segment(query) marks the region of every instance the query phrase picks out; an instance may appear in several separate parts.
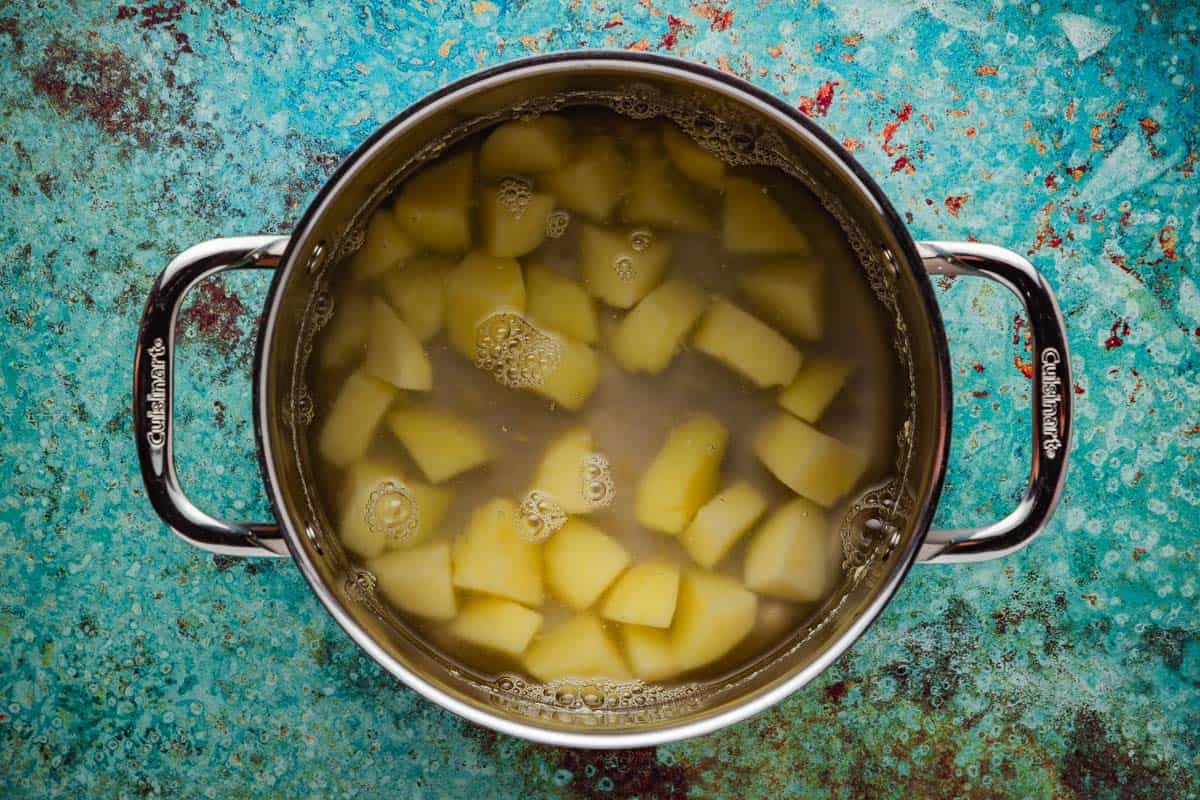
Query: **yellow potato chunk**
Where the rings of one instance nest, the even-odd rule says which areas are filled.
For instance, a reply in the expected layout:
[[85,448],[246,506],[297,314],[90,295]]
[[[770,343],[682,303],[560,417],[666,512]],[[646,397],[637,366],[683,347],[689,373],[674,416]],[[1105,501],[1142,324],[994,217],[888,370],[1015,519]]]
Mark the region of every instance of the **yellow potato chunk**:
[[431,482],[440,483],[454,476],[487,463],[492,457],[492,447],[486,436],[473,423],[442,408],[415,405],[398,409],[387,417],[387,425],[402,443],[413,460]]
[[696,349],[714,358],[747,378],[759,388],[788,385],[794,378],[802,362],[801,352],[774,329],[723,298],[718,298],[709,308],[692,338]]
[[646,295],[619,323],[610,340],[610,349],[617,362],[627,371],[657,374],[667,367],[679,349],[686,335],[703,313],[708,304],[708,297],[698,286],[684,279],[673,279],[665,282]]
[[495,257],[512,258],[525,255],[536,249],[546,237],[547,219],[556,206],[554,196],[542,193],[533,193],[523,198],[516,199],[507,195],[503,188],[489,187],[482,190],[479,210],[481,229],[485,247]]
[[668,124],[663,126],[662,135],[664,149],[674,165],[680,172],[692,180],[709,188],[721,189],[726,166],[720,158],[706,150],[682,131],[673,125]]
[[823,271],[819,264],[803,260],[794,260],[753,268],[738,277],[738,286],[753,307],[778,328],[788,334],[812,341],[820,340],[824,334]]
[[724,210],[722,224],[722,241],[729,252],[763,255],[792,253],[806,256],[810,250],[807,239],[769,194],[764,186],[747,178],[731,177],[725,180]]
[[752,630],[756,619],[757,597],[733,578],[695,570],[686,570],[681,578],[675,619],[670,631],[670,640],[679,668],[684,671],[712,663],[728,653]]
[[712,233],[717,226],[692,187],[678,174],[665,157],[639,157],[634,165],[628,192],[621,207],[621,219],[627,223],[653,226],[694,233]]
[[645,626],[625,624],[621,626],[621,637],[625,655],[635,677],[648,681],[662,680],[673,676],[680,671],[671,643],[669,631]]
[[541,184],[555,194],[561,206],[598,222],[606,221],[625,192],[629,177],[629,168],[612,138],[605,135],[593,135],[581,139],[576,146],[572,160],[560,169],[546,174],[540,178]]
[[681,535],[680,541],[696,563],[706,568],[711,568],[719,562],[765,511],[767,503],[763,494],[745,481],[739,481],[724,489],[699,509],[691,523]]
[[440,255],[425,255],[413,258],[393,270],[384,277],[382,286],[384,295],[417,337],[423,342],[433,337],[442,327],[444,310],[443,291],[444,278],[454,265],[454,261]]
[[628,569],[611,589],[601,607],[601,615],[610,620],[658,628],[668,628],[675,614],[676,601],[680,578],[680,571],[677,564],[667,561],[648,561],[636,564]]
[[804,498],[795,498],[773,512],[754,534],[747,547],[744,568],[744,582],[747,587],[764,594],[802,603],[815,602],[827,594],[837,576],[840,553],[834,546],[826,517],[822,509]]
[[544,559],[546,571],[546,581],[551,592],[566,605],[576,611],[582,611],[590,607],[626,567],[630,561],[630,555],[620,543],[597,528],[577,518],[572,518],[544,544]]
[[375,297],[371,303],[369,331],[364,371],[371,376],[384,381],[400,389],[427,391],[433,388],[432,365],[419,339],[385,301]]
[[671,253],[671,245],[665,238],[651,236],[643,249],[636,249],[632,243],[645,231],[584,225],[582,229],[580,260],[584,286],[592,295],[612,306],[628,309],[632,307],[658,284],[666,270]]
[[452,634],[462,640],[489,650],[516,657],[522,654],[542,624],[542,614],[510,601],[492,597],[477,597],[464,604],[458,617],[451,622],[449,629]]
[[475,358],[477,325],[492,314],[501,312],[524,313],[526,294],[520,266],[516,260],[509,258],[497,258],[481,251],[473,251],[446,275],[444,286],[445,310],[445,323],[450,341],[459,352],[469,358]]
[[401,610],[418,616],[436,619],[449,619],[455,616],[457,605],[451,578],[451,562],[449,546],[444,542],[434,542],[410,549],[392,551],[366,562],[367,569],[376,576],[378,589],[389,602]]
[[365,298],[357,294],[347,294],[335,307],[333,316],[320,336],[320,344],[318,356],[318,366],[327,370],[344,368],[352,364],[357,357],[361,358],[365,350],[369,317],[369,304]]
[[570,123],[561,117],[550,115],[543,115],[531,120],[514,120],[499,125],[485,139],[480,150],[480,171],[483,176],[492,178],[523,173],[540,173],[558,169],[565,165],[569,157],[572,131]]
[[600,620],[593,613],[582,613],[568,620],[534,640],[525,653],[524,664],[529,673],[539,680],[546,681],[565,678],[623,680],[631,676],[617,648],[606,633]]
[[513,502],[505,499],[493,499],[474,512],[466,530],[456,538],[453,545],[454,585],[466,589],[507,598],[529,606],[540,606],[543,600],[543,569],[541,545],[530,542],[519,535],[515,527],[518,510]]
[[841,390],[853,371],[853,365],[845,360],[832,357],[813,357],[805,360],[792,383],[783,389],[778,396],[779,404],[794,415],[810,423],[815,423]]
[[386,550],[409,547],[422,543],[434,535],[446,514],[453,496],[451,491],[406,479],[398,468],[386,462],[373,459],[357,463],[349,468],[338,495],[339,510],[337,531],[344,547],[362,558],[373,558]]
[[337,467],[345,467],[363,457],[379,422],[397,395],[397,390],[392,386],[358,371],[347,377],[326,416],[318,440],[318,451],[325,460]]
[[855,487],[869,463],[867,454],[817,430],[808,424],[786,413],[777,415],[757,433],[754,443],[754,450],[765,466],[783,483],[796,493],[812,500],[827,508],[831,507]]
[[593,503],[584,495],[584,471],[587,457],[593,453],[593,436],[586,427],[578,426],[569,429],[558,435],[549,443],[536,471],[530,488],[540,490],[554,497],[566,514],[586,514],[593,510]]
[[466,252],[471,244],[470,211],[474,168],[473,153],[467,152],[452,158],[432,164],[404,182],[393,210],[398,226],[417,244],[435,252],[454,254]]
[[530,264],[525,268],[524,279],[527,298],[526,311],[531,320],[544,327],[586,344],[595,343],[598,338],[598,324],[595,306],[591,298],[579,284],[557,272],[537,264]]
[[541,381],[531,386],[531,390],[548,398],[571,411],[577,410],[582,406],[595,390],[599,377],[599,364],[595,352],[587,345],[565,337],[557,337],[561,343],[561,354],[557,368],[547,373]]
[[367,280],[378,277],[397,265],[402,263],[415,254],[417,247],[409,236],[401,229],[391,209],[380,208],[371,215],[365,228],[363,244],[348,260],[347,268],[353,280]]
[[710,499],[716,490],[720,467],[728,440],[728,432],[716,418],[702,414],[690,418],[673,429],[638,484],[634,507],[635,517],[642,526],[665,533],[677,534],[684,530],[699,508]]

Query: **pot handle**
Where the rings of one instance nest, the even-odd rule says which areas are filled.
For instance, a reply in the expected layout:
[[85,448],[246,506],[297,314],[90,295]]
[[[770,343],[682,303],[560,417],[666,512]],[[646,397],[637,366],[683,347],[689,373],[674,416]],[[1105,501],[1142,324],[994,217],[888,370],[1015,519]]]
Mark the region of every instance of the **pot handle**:
[[133,412],[135,439],[148,499],[163,521],[178,535],[191,544],[214,553],[235,556],[288,556],[288,550],[278,524],[228,521],[212,517],[195,506],[180,487],[174,459],[173,432],[173,362],[176,319],[183,296],[199,281],[227,270],[252,268],[275,269],[289,239],[275,236],[254,236],[211,240],[186,249],[166,266],[151,290],[141,320],[134,363]]
[[1028,315],[1033,347],[1033,443],[1030,481],[1023,499],[1014,511],[994,524],[976,528],[928,531],[917,560],[926,563],[949,563],[986,560],[1003,556],[1023,548],[1044,530],[1057,504],[1065,481],[1072,419],[1072,387],[1064,321],[1050,287],[1028,260],[1009,250],[997,246],[967,242],[919,242],[917,248],[929,274],[984,277],[1004,285],[1019,297]]

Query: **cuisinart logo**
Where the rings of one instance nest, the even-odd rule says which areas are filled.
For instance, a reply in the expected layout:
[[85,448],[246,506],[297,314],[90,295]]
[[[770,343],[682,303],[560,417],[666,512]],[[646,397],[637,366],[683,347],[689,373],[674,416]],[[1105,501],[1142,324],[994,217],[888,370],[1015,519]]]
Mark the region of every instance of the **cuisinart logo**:
[[1058,366],[1061,361],[1061,354],[1054,348],[1048,348],[1042,351],[1040,360],[1041,396],[1041,421],[1042,447],[1045,457],[1054,460],[1063,444],[1060,438],[1061,428],[1060,406],[1063,401],[1062,390],[1062,382],[1058,375]]
[[158,448],[165,444],[166,421],[166,364],[165,360],[166,348],[161,338],[156,338],[146,352],[150,359],[150,392],[146,395],[147,407],[146,416],[148,424],[147,440],[151,446]]

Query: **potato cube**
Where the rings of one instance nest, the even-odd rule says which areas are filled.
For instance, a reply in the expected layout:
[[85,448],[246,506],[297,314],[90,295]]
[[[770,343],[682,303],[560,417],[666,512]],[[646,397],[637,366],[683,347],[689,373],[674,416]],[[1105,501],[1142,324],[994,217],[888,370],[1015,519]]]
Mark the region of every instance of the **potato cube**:
[[645,626],[626,624],[621,626],[621,637],[625,655],[635,677],[648,681],[662,680],[673,676],[680,671],[671,643],[669,631]]
[[405,181],[393,209],[398,224],[415,243],[435,252],[455,254],[466,252],[471,246],[470,210],[474,168],[473,153],[467,152],[444,161],[434,163]]
[[454,617],[457,609],[456,599],[451,580],[451,566],[450,549],[447,543],[439,541],[404,550],[391,551],[366,562],[367,569],[375,575],[378,589],[389,602],[402,611],[433,619],[449,619]]
[[581,613],[532,641],[524,656],[524,664],[529,673],[539,680],[544,681],[567,678],[618,681],[631,677],[618,649],[610,639],[599,619],[593,613]]
[[322,426],[318,442],[318,451],[325,460],[338,467],[345,467],[363,457],[379,422],[398,393],[394,387],[358,371],[348,376],[335,398]]
[[598,338],[598,323],[595,307],[591,298],[579,284],[557,272],[537,264],[531,264],[526,267],[524,276],[527,298],[526,310],[531,320],[544,327],[586,344],[595,343]]
[[452,259],[438,255],[426,255],[413,258],[384,276],[382,288],[385,296],[416,336],[423,342],[431,338],[442,328],[444,307],[443,292],[444,278],[456,263]]
[[497,257],[510,258],[526,255],[536,249],[547,236],[547,219],[556,206],[554,196],[542,193],[533,193],[523,198],[508,196],[504,188],[489,187],[482,190],[479,213],[481,229],[485,247],[490,254]]
[[427,391],[433,388],[432,366],[418,338],[383,299],[374,298],[371,303],[369,332],[364,370],[370,376],[386,382],[400,389]]
[[584,286],[594,296],[612,306],[629,309],[658,284],[666,270],[671,253],[671,243],[662,237],[651,237],[644,249],[635,248],[631,240],[646,232],[616,228],[605,228],[586,224],[582,227],[580,260]]
[[754,308],[785,333],[812,341],[820,340],[824,334],[823,271],[820,265],[809,261],[795,260],[753,268],[738,277],[738,286]]
[[458,617],[451,622],[449,629],[452,634],[465,641],[483,648],[516,657],[522,654],[542,624],[543,618],[541,614],[511,601],[492,597],[477,597],[465,603]]
[[806,359],[792,383],[783,389],[778,396],[778,403],[795,416],[814,424],[840,391],[853,371],[853,365],[845,360],[832,357],[814,357]]
[[722,224],[722,238],[725,248],[730,252],[762,255],[793,253],[803,255],[808,254],[810,249],[807,239],[775,201],[769,195],[765,187],[749,178],[731,177],[725,180],[724,214]]
[[744,582],[746,586],[761,593],[801,603],[815,602],[825,596],[831,588],[838,572],[839,550],[834,547],[828,522],[822,508],[803,498],[795,498],[773,512],[754,534],[747,547],[744,568]]
[[579,426],[569,429],[558,435],[549,443],[536,471],[530,489],[539,490],[553,496],[566,514],[586,514],[594,509],[594,503],[584,495],[584,473],[588,456],[593,453],[593,438],[587,427]]
[[619,323],[610,340],[610,349],[617,362],[626,370],[632,372],[640,371],[657,374],[668,366],[689,331],[703,313],[708,304],[708,297],[698,286],[684,279],[673,279],[665,282],[646,295]]
[[552,594],[573,610],[582,611],[590,607],[626,567],[630,561],[630,555],[620,543],[597,528],[577,518],[571,519],[544,544],[544,558],[546,570],[546,581]]
[[777,415],[757,433],[754,443],[754,449],[760,460],[776,477],[793,491],[818,503],[827,508],[831,507],[855,487],[868,465],[868,457],[865,453],[819,431],[808,424],[786,413]]
[[774,329],[723,298],[718,298],[709,308],[694,335],[693,342],[696,349],[714,358],[747,378],[760,388],[788,385],[794,378],[802,362],[801,352]]
[[417,249],[410,237],[400,228],[392,209],[380,208],[375,211],[368,220],[364,233],[364,239],[360,248],[348,259],[347,268],[353,280],[359,281],[376,278],[414,255]]
[[318,364],[324,370],[340,369],[349,366],[364,354],[369,320],[369,304],[365,298],[357,294],[348,294],[335,307],[333,316],[319,337],[320,341]]
[[755,624],[757,600],[756,595],[731,578],[689,568],[683,573],[680,583],[675,619],[670,631],[671,646],[680,669],[686,671],[711,663],[725,655],[749,634]]
[[559,169],[568,161],[572,132],[570,123],[562,117],[551,115],[543,115],[531,120],[513,120],[499,125],[485,139],[480,149],[480,173],[486,177],[493,178],[524,173],[539,173]]
[[636,519],[644,526],[664,533],[677,534],[684,530],[699,508],[711,498],[717,487],[720,467],[728,439],[728,432],[716,418],[702,414],[693,417],[674,428],[639,482],[636,493],[634,509]]
[[681,543],[697,563],[706,568],[712,568],[726,555],[742,535],[746,533],[766,509],[767,502],[763,494],[747,482],[739,481],[721,491],[700,509],[680,538]]
[[477,326],[489,316],[501,312],[524,313],[526,299],[525,289],[520,266],[516,260],[509,258],[498,258],[481,251],[473,251],[446,275],[444,286],[445,310],[445,322],[450,342],[466,357],[473,359],[476,354]]
[[680,573],[678,565],[672,562],[659,560],[639,563],[629,568],[611,589],[601,607],[601,615],[610,620],[658,628],[669,628],[675,612]]
[[726,165],[720,158],[705,149],[685,133],[673,125],[665,124],[662,131],[664,149],[676,168],[688,178],[709,188],[718,189],[722,188]]
[[695,188],[687,183],[675,170],[666,158],[654,156],[640,158],[635,162],[628,192],[621,206],[621,218],[626,223],[649,225],[675,230],[704,234],[713,232],[716,226],[708,211],[696,194]]
[[373,558],[386,550],[410,547],[424,542],[435,534],[449,507],[453,494],[449,490],[406,479],[396,465],[372,459],[357,463],[349,468],[338,495],[338,534],[345,548],[363,558]]
[[548,398],[569,410],[578,410],[592,394],[598,382],[599,376],[599,364],[595,352],[587,345],[568,338],[551,334],[561,342],[561,353],[557,367],[550,371],[538,382],[530,386],[531,390]]
[[629,167],[610,135],[595,135],[582,138],[576,146],[572,160],[560,169],[540,177],[541,184],[555,195],[562,206],[598,222],[606,221],[625,192],[629,177]]
[[487,463],[492,457],[492,447],[486,436],[472,422],[441,408],[415,405],[398,409],[388,416],[387,425],[402,443],[414,461],[431,482],[440,483],[454,476]]
[[453,546],[454,586],[506,598],[531,606],[540,606],[543,600],[543,570],[541,545],[533,543],[521,537],[516,530],[517,506],[507,499],[493,499],[474,512],[466,530],[455,539]]

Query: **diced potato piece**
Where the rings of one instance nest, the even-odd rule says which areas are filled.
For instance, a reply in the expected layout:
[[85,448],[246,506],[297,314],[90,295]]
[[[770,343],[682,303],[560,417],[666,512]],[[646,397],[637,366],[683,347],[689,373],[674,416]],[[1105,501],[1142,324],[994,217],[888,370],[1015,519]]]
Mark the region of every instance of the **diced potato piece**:
[[397,395],[396,389],[390,385],[358,371],[348,376],[338,393],[325,419],[318,441],[318,451],[325,460],[338,467],[344,467],[362,458],[380,420]]
[[766,509],[767,502],[763,494],[747,482],[739,481],[720,492],[700,509],[680,538],[681,543],[697,564],[710,569],[723,558],[743,534],[753,525]]
[[373,213],[367,223],[362,246],[350,257],[347,267],[353,280],[366,280],[378,277],[398,264],[402,263],[415,254],[417,248],[411,239],[400,227],[391,209],[381,208]]
[[[372,558],[387,550],[414,546],[427,540],[436,532],[448,509],[453,495],[449,490],[406,479],[400,470],[393,465],[379,460],[368,460],[349,467],[338,497],[338,535],[345,547],[362,558]],[[379,502],[388,503],[392,495],[407,492],[413,507],[379,506]],[[416,524],[410,529],[398,517],[411,512],[416,512]]]
[[428,479],[435,483],[440,483],[461,473],[485,464],[492,458],[492,447],[486,436],[473,423],[442,408],[415,405],[398,409],[388,416],[387,424]]
[[595,135],[582,138],[575,147],[573,159],[561,169],[546,174],[540,178],[541,184],[554,193],[562,206],[598,222],[607,220],[626,190],[629,177],[629,168],[611,136]]
[[559,273],[540,265],[531,264],[526,267],[524,276],[527,298],[527,312],[530,319],[542,326],[584,343],[593,344],[598,338],[598,321],[593,301],[580,285]]
[[369,375],[399,388],[420,391],[429,391],[433,385],[432,365],[418,338],[383,299],[374,298],[371,303],[369,332],[364,370]]
[[536,471],[530,488],[540,490],[554,497],[566,514],[586,514],[593,510],[592,504],[583,494],[584,484],[583,473],[587,456],[593,453],[593,438],[587,427],[580,426],[569,429],[558,435],[549,443]]
[[795,416],[814,424],[840,391],[853,371],[853,365],[845,360],[832,357],[813,357],[805,360],[793,382],[782,390],[778,397],[779,404]]
[[547,583],[551,592],[570,608],[579,611],[588,609],[630,562],[630,555],[620,543],[597,528],[577,518],[572,518],[544,544],[544,557]]
[[751,268],[738,277],[738,286],[751,303],[764,317],[786,333],[811,341],[821,340],[824,332],[823,271],[819,264],[803,260],[795,260]]
[[768,194],[764,186],[747,178],[731,177],[725,180],[724,211],[722,225],[722,238],[725,248],[730,252],[762,255],[792,253],[803,255],[808,254],[810,249],[807,239],[780,207]]
[[390,304],[396,309],[412,331],[423,342],[433,337],[442,327],[444,306],[443,295],[443,280],[454,265],[453,261],[444,256],[426,255],[411,259],[385,276],[383,283],[383,291]]
[[628,192],[621,207],[621,219],[628,223],[658,226],[670,229],[704,234],[713,232],[717,226],[691,186],[677,174],[667,159],[659,157],[638,158],[634,166]]
[[465,603],[459,615],[449,626],[450,632],[457,637],[472,644],[511,656],[521,656],[544,620],[541,614],[511,601],[492,597],[477,597]]
[[627,309],[633,306],[660,282],[671,254],[671,244],[664,237],[653,237],[643,250],[633,248],[631,237],[635,230],[584,225],[581,234],[581,249],[580,260],[584,286],[592,295],[613,306]]
[[721,189],[726,166],[720,158],[706,150],[682,131],[673,125],[668,124],[663,126],[662,135],[664,148],[676,168],[689,178],[709,188]]
[[778,479],[795,492],[829,508],[853,489],[866,469],[868,458],[865,453],[821,432],[786,412],[777,415],[760,430],[755,439],[754,448],[760,460]]
[[378,588],[387,600],[401,610],[418,616],[436,619],[454,618],[457,608],[456,598],[451,581],[451,566],[450,549],[447,543],[439,541],[404,550],[392,551],[366,562],[367,569],[376,576]]
[[467,152],[444,161],[434,163],[410,178],[403,185],[393,210],[398,224],[414,242],[435,252],[455,254],[467,251],[471,244],[470,208],[474,168],[473,153]]
[[826,517],[821,507],[803,498],[795,498],[773,512],[754,534],[747,547],[744,568],[744,582],[746,586],[761,593],[807,604],[819,600],[829,591],[838,572],[837,559],[839,554],[833,546]]
[[533,391],[546,397],[572,411],[579,409],[591,395],[596,387],[599,377],[599,364],[595,352],[587,345],[565,337],[558,337],[562,343],[561,357],[557,368],[550,372],[538,383],[530,387]]
[[684,530],[699,508],[710,499],[716,490],[720,467],[728,439],[728,432],[716,418],[702,414],[690,418],[673,429],[638,484],[634,506],[635,518],[644,526],[664,533],[677,534]]
[[472,251],[446,276],[444,286],[445,310],[445,323],[451,343],[465,356],[474,359],[476,352],[477,326],[486,318],[498,312],[510,312],[520,314],[524,312],[526,299],[523,277],[518,262],[510,258],[498,258],[481,251]]
[[622,642],[625,655],[635,677],[648,681],[662,680],[671,677],[680,671],[671,643],[669,631],[645,626],[625,624],[621,626]]
[[546,237],[547,219],[556,206],[554,196],[542,193],[533,193],[521,200],[519,205],[504,197],[502,189],[489,187],[482,190],[480,206],[480,224],[485,247],[489,253],[496,257],[511,258],[525,255],[536,249]]
[[788,385],[794,378],[802,362],[802,356],[799,350],[777,331],[723,298],[718,298],[709,308],[693,337],[693,343],[696,349],[709,355],[747,378],[760,388]]
[[347,294],[335,307],[333,316],[320,336],[318,363],[322,369],[338,369],[348,366],[364,354],[369,320],[369,303],[359,294]]
[[480,148],[480,171],[483,176],[492,178],[523,173],[539,173],[559,169],[566,163],[570,154],[571,124],[564,118],[552,115],[543,115],[531,120],[514,120],[501,124],[488,135]]
[[644,297],[619,323],[610,340],[610,349],[617,362],[627,371],[657,374],[668,366],[689,331],[703,313],[708,303],[708,297],[698,286],[684,279],[672,279],[657,287]]
[[541,545],[530,542],[520,536],[515,529],[517,509],[514,503],[505,499],[493,499],[474,512],[466,530],[455,539],[453,547],[454,584],[461,588],[507,598],[531,606],[540,606],[543,600],[542,555]]
[[593,613],[581,613],[535,639],[524,655],[525,668],[538,680],[546,681],[563,678],[622,680],[629,679],[630,674],[618,650],[605,631],[600,620]]
[[648,561],[633,565],[621,577],[608,594],[601,608],[601,616],[616,621],[659,628],[669,628],[675,612],[680,573],[678,565],[668,561]]
[[686,671],[716,661],[735,647],[753,628],[756,617],[757,597],[733,578],[695,570],[686,570],[681,579],[674,623],[670,630],[670,640],[679,668]]

